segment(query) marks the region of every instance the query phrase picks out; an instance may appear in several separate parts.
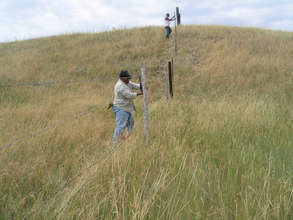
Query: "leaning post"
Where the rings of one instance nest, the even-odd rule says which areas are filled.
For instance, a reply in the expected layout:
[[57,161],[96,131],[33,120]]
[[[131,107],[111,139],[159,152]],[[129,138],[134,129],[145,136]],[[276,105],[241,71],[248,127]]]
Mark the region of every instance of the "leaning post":
[[149,136],[149,129],[148,112],[147,98],[146,81],[145,68],[144,63],[141,68],[141,81],[143,93],[143,101],[144,117],[144,123],[145,137],[148,138]]

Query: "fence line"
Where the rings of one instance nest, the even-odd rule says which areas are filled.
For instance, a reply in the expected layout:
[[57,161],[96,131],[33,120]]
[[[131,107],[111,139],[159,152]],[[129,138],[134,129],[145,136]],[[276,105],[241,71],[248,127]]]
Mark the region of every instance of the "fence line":
[[[53,192],[53,196],[46,200],[42,202],[38,209],[35,210],[31,212],[26,216],[22,219],[24,220],[28,219],[32,217],[36,214],[42,209],[44,208],[44,207],[47,203],[58,195],[58,193],[62,191],[68,186],[76,179],[83,174],[80,171],[77,175],[68,180],[64,183],[58,186],[54,193]],[[96,164],[98,162],[96,162],[92,164],[85,170],[88,170]]]
[[57,84],[66,85],[64,84],[77,83],[87,83],[94,82],[98,81],[98,78],[96,77],[92,78],[90,78],[86,80],[78,80],[60,81],[49,81],[51,80],[36,82],[24,82],[12,84],[0,84],[0,87],[32,87],[45,86],[49,86]]
[[[66,208],[70,202],[70,198],[64,205],[57,213],[54,217],[54,219],[58,219],[57,218]],[[114,152],[119,148],[117,147],[115,148],[113,148],[115,149],[107,154],[105,158],[102,162],[103,164],[108,158],[109,160],[109,158],[113,152]],[[169,185],[176,179],[179,174],[180,173],[176,174],[169,182],[168,185]],[[85,183],[81,185],[79,189],[75,192],[75,194],[79,193],[83,187],[87,182],[86,180]],[[88,170],[99,162],[100,161],[96,161],[94,165],[89,166],[87,170],[86,168],[86,172]],[[137,145],[131,150],[134,151],[136,150],[140,147]],[[184,157],[186,160],[186,153]],[[107,197],[102,198],[104,199]],[[108,192],[107,196],[109,194]]]
[[[95,137],[97,136],[89,138],[89,140],[87,144],[87,146],[92,147],[90,146],[94,146],[97,142],[99,140]],[[33,173],[34,171],[34,170],[28,174],[25,175],[25,177],[27,177]],[[42,189],[38,191],[33,193],[34,194],[39,194],[42,190]],[[23,201],[25,201],[27,197],[29,197],[31,194],[23,198]],[[18,207],[17,208],[18,210]]]
[[[117,147],[110,151],[108,153],[108,155],[107,153],[102,161],[101,162],[100,158],[87,167],[84,172],[81,171],[76,175],[64,183],[59,185],[51,197],[41,203],[41,205],[35,210],[31,212],[26,216],[22,219],[25,220],[26,220],[34,216],[48,204],[48,202],[55,198],[58,194],[68,187],[71,183],[87,171],[89,171],[89,170],[100,162],[101,164],[99,165],[101,165],[109,159],[113,152],[114,152],[119,148]],[[58,211],[54,218],[58,217],[59,214],[65,209],[69,202],[70,201],[68,201],[61,210]],[[75,193],[77,193],[82,189],[82,185],[81,188]],[[136,149],[135,147],[134,151]]]
[[[104,160],[101,161],[101,164],[102,164],[107,160],[109,159],[113,152],[114,153],[117,149],[118,151],[119,147],[116,147],[105,156]],[[54,217],[54,219],[58,219],[56,218],[64,211],[68,204],[69,204],[70,200],[68,200],[64,206],[64,207],[61,208]],[[86,171],[87,171],[94,166],[100,162],[100,161],[97,161],[95,162],[86,169]],[[84,183],[76,193],[76,194],[80,192],[83,187]],[[133,152],[134,151],[139,147],[138,145],[133,148]],[[81,176],[82,173],[81,172],[77,175],[80,176]],[[75,178],[78,176],[74,177]],[[51,197],[50,200],[52,199]]]
[[4,145],[0,146],[0,151],[4,149],[12,146],[16,144],[24,141],[30,138],[32,138],[38,136],[39,136],[44,133],[50,130],[54,129],[67,123],[68,122],[74,120],[72,119],[77,119],[87,115],[101,107],[93,107],[87,111],[83,112],[80,112],[67,119],[53,125],[47,127],[38,131],[32,133],[23,137],[19,138],[12,142]]

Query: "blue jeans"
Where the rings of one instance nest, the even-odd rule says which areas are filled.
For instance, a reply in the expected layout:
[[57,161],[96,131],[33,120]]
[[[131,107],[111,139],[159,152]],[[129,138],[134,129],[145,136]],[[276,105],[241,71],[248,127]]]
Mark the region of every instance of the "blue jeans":
[[125,128],[126,128],[128,133],[131,133],[133,129],[134,125],[134,121],[131,113],[129,112],[124,111],[115,106],[113,106],[113,111],[115,115],[116,121],[116,127],[114,131],[113,140],[113,142],[116,142],[118,138],[119,139],[120,139]]
[[166,38],[170,38],[169,37],[172,31],[170,27],[168,26],[165,27],[166,33]]

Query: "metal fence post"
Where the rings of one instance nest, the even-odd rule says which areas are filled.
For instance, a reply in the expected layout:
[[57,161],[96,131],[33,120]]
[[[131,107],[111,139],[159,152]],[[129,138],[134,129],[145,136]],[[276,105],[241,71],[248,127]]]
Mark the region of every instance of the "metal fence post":
[[176,15],[177,25],[180,25],[181,23],[181,16],[179,11],[179,7],[176,7]]

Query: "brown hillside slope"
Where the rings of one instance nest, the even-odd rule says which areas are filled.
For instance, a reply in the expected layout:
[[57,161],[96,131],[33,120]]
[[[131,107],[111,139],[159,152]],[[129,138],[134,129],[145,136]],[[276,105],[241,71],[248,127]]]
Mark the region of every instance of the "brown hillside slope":
[[[0,148],[0,219],[217,219],[292,219],[292,168],[292,164],[293,68],[293,33],[255,29],[212,26],[181,26],[178,30],[178,55],[174,60],[175,69],[174,84],[174,97],[166,106],[164,98],[164,66],[172,54],[172,41],[166,42],[164,38],[164,28],[152,27],[119,30],[95,34],[74,34],[0,44]],[[137,81],[142,62],[147,67],[150,128],[150,137],[148,141],[144,141],[141,99],[136,100],[135,131],[119,148],[112,148],[111,139],[115,125],[113,113],[105,109],[113,94],[113,87],[120,69],[128,69]],[[6,87],[2,85],[19,85]]]

